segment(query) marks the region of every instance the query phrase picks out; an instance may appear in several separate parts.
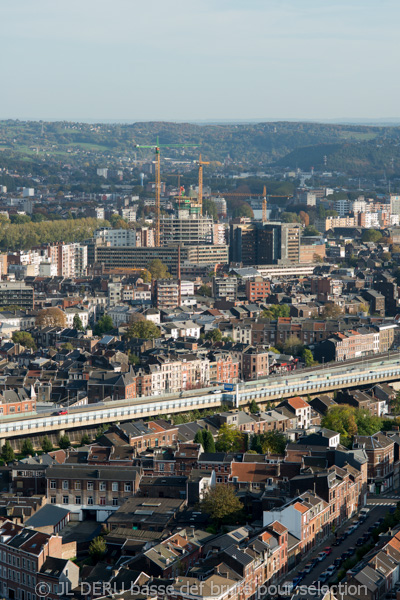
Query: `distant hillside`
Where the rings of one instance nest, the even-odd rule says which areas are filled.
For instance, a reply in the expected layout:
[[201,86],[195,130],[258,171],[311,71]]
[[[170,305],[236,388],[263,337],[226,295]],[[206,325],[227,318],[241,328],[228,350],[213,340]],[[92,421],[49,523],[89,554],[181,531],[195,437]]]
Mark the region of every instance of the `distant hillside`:
[[376,139],[372,141],[364,142],[336,144],[321,144],[298,148],[294,150],[276,162],[277,165],[308,170],[313,167],[317,170],[324,170],[344,172],[353,176],[389,174],[396,177],[400,177],[400,145],[393,140]]
[[[38,122],[0,121],[0,150],[4,151],[3,157],[21,155],[35,157],[37,153],[39,157],[64,160],[68,155],[69,163],[85,155],[89,160],[114,157],[133,156],[135,152],[140,156],[151,157],[151,151],[135,148],[139,144],[154,144],[158,135],[161,144],[195,144],[195,147],[165,149],[163,157],[183,156],[192,159],[197,158],[200,150],[205,160],[223,161],[229,157],[238,164],[267,166],[272,164],[305,168],[323,166],[326,154],[328,169],[350,170],[355,173],[370,169],[380,171],[392,158],[396,168],[399,155],[400,127],[355,126],[332,124],[283,122],[248,124],[201,125],[180,123],[152,122],[116,125],[112,124],[86,124],[63,122],[42,123]],[[0,151],[0,167],[3,161]]]

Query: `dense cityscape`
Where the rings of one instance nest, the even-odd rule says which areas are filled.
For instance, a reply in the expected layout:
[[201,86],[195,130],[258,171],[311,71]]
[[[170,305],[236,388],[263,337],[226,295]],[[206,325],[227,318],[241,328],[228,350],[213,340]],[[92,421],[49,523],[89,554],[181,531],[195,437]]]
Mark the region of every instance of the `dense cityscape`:
[[[147,600],[248,600],[276,598],[365,599],[396,598],[400,573],[400,299],[400,168],[394,149],[399,129],[346,126],[348,160],[338,161],[338,145],[327,144],[343,134],[343,127],[285,123],[235,126],[249,139],[246,154],[232,142],[231,150],[196,127],[161,123],[157,132],[149,124],[117,125],[4,121],[0,123],[0,409],[1,483],[0,592],[4,598],[21,600],[119,598]],[[369,153],[371,164],[355,166],[354,157],[362,156],[366,146],[375,147],[380,156]],[[276,141],[271,155],[271,137],[284,133],[292,142]],[[308,130],[311,145],[302,149],[300,132]],[[302,166],[293,167],[293,155],[303,158]],[[381,155],[394,153],[382,167]]]

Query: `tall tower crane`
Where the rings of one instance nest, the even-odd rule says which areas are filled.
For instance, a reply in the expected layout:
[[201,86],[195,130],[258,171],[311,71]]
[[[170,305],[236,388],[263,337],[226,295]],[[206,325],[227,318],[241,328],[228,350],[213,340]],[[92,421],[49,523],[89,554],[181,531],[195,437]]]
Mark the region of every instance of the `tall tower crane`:
[[199,167],[198,180],[198,194],[199,212],[200,216],[202,214],[202,210],[203,190],[203,165],[208,165],[211,163],[206,161],[202,161],[202,158],[200,153],[198,163]]
[[158,135],[156,144],[150,145],[141,145],[137,144],[136,147],[139,148],[152,149],[155,153],[155,226],[155,246],[158,247],[161,245],[160,234],[160,208],[161,186],[161,175],[160,148],[178,148],[190,146],[196,146],[196,144],[164,144],[160,145]]
[[267,204],[266,191],[266,187],[264,184],[263,191],[262,210],[262,222],[265,223],[267,222]]

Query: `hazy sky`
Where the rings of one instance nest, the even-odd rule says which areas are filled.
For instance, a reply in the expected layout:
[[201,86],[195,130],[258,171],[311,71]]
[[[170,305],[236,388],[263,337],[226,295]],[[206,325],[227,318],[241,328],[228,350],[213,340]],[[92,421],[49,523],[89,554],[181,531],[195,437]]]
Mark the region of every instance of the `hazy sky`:
[[274,119],[399,118],[400,77],[398,71],[400,52],[400,0],[36,0],[0,0],[0,118],[154,120]]

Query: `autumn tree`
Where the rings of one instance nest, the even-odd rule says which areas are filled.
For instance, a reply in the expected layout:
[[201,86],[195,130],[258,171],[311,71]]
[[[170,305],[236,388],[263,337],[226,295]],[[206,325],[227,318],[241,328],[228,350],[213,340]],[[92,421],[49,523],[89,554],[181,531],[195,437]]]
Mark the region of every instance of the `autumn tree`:
[[168,267],[159,259],[154,259],[148,264],[147,269],[151,274],[152,279],[161,279],[172,278],[168,271]]
[[308,226],[310,223],[310,219],[308,214],[304,211],[300,211],[299,216],[301,220],[304,225],[304,226]]
[[140,276],[144,283],[151,283],[151,273],[146,269],[145,269],[140,272]]
[[324,306],[322,314],[323,318],[328,319],[335,319],[339,317],[339,316],[343,314],[343,309],[339,306],[333,302],[329,302],[324,305]]
[[287,354],[296,354],[303,350],[303,345],[299,337],[293,334],[287,338],[287,339],[283,345],[284,352]]
[[56,327],[67,328],[67,319],[65,314],[60,308],[54,307],[41,309],[36,318],[36,326],[41,328],[50,327]]
[[243,508],[242,504],[231,487],[226,485],[218,485],[209,490],[205,495],[199,506],[202,513],[208,514],[219,526],[223,523],[235,521]]

